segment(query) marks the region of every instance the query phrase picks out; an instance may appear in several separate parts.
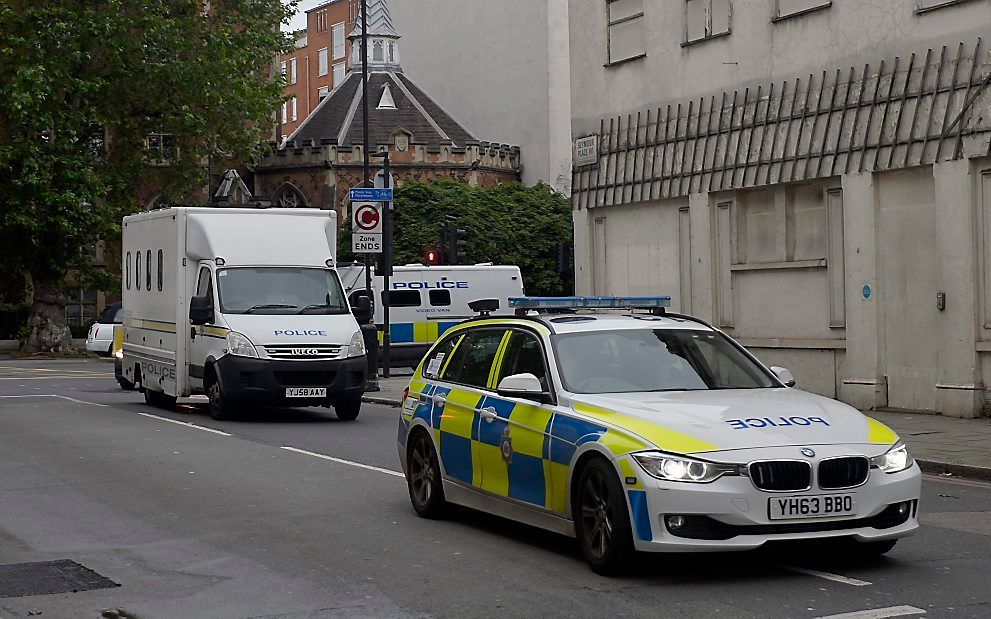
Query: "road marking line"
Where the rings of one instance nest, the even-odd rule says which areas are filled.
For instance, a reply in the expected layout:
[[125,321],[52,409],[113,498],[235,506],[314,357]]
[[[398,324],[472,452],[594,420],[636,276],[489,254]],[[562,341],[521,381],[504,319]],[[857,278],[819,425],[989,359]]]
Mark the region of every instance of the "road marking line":
[[73,402],[97,406],[106,407],[110,405],[81,400],[66,396],[55,394],[28,394],[24,395],[2,395],[0,398],[19,398],[42,397],[51,397],[63,399]]
[[164,421],[212,433],[224,436],[231,436],[231,434],[222,431],[177,420],[142,412],[140,412],[139,415]]
[[0,380],[45,380],[50,381],[54,380],[77,379],[108,378],[111,374],[107,373],[105,374],[79,375],[67,375],[51,376],[53,375],[39,376],[5,377],[0,377]]
[[308,451],[288,446],[281,446],[282,449],[311,456],[331,461],[338,463],[356,467],[375,471],[398,477],[405,477],[403,473],[357,462],[342,459],[318,453]]
[[951,477],[929,474],[923,474],[923,479],[940,483],[945,483],[953,485],[957,485],[982,488],[991,488],[991,483],[967,478],[955,477]]
[[927,614],[925,610],[910,606],[904,605],[900,606],[872,609],[819,617],[816,619],[882,619],[912,615],[922,615]]
[[793,566],[783,566],[785,569],[803,574],[822,578],[828,580],[854,586],[868,586],[873,584],[870,582],[851,578],[831,573]]

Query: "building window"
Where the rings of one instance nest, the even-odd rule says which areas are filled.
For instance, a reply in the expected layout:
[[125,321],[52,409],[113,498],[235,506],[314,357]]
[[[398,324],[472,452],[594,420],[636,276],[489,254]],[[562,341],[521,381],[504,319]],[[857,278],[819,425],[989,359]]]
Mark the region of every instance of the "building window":
[[293,97],[291,100],[291,120],[295,122],[298,118],[297,113],[297,98]]
[[607,36],[608,40],[608,63],[615,63],[645,55],[643,0],[607,0],[608,20]]
[[328,52],[327,48],[323,48],[318,50],[318,76],[323,76],[327,75],[328,71]]
[[317,32],[325,32],[328,27],[327,10],[325,9],[323,10],[317,11],[316,15],[317,25]]
[[917,4],[916,13],[922,13],[962,3],[969,0],[917,0]]
[[296,84],[297,80],[297,59],[293,57],[290,61],[290,65],[289,80],[290,84]]
[[288,121],[288,106],[287,102],[283,102],[281,112],[281,124],[286,124]]
[[345,63],[339,63],[334,65],[333,70],[333,86],[336,87],[344,80],[345,74]]
[[783,263],[789,262],[822,261],[827,257],[828,245],[827,207],[826,192],[823,186],[813,184],[774,188],[740,193],[736,205],[736,249],[735,264]]
[[686,42],[690,43],[730,33],[731,7],[730,0],[686,0]]
[[173,158],[176,154],[173,136],[169,134],[154,133],[148,135],[146,142],[150,157],[155,160],[167,160]]
[[280,71],[282,76],[285,77],[287,76],[287,63],[283,60],[280,64]]
[[[329,87],[319,87],[318,90],[318,100],[323,100],[329,93]],[[336,65],[335,67],[335,71],[334,78],[336,82]]]
[[375,62],[384,62],[384,55],[383,42],[380,40],[375,40],[373,43],[373,56],[372,60]]
[[829,0],[776,0],[776,7],[775,20],[802,14],[819,9],[831,7],[832,2]]
[[333,26],[332,33],[333,59],[336,60],[345,57],[345,24],[342,22]]
[[389,48],[389,62],[391,63],[395,63],[395,44],[391,42],[390,41]]
[[77,327],[88,326],[97,320],[96,307],[97,294],[95,290],[88,290],[81,288],[74,288],[66,291],[66,319],[68,325]]

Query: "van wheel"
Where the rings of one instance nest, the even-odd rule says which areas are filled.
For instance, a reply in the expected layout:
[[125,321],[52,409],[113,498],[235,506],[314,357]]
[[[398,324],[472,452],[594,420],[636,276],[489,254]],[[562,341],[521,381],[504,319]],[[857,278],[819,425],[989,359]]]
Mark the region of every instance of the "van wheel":
[[170,409],[174,408],[176,401],[176,397],[167,395],[161,392],[145,388],[144,391],[145,402],[147,405],[159,408]]
[[116,379],[121,389],[129,391],[135,389],[135,384],[123,377],[121,377]]
[[209,409],[211,417],[216,420],[230,420],[234,418],[234,412],[230,401],[224,395],[219,382],[212,370],[207,373],[205,380],[206,382],[205,389],[209,402]]
[[334,404],[335,413],[338,419],[342,421],[351,421],[356,419],[359,415],[361,403],[361,397],[351,398],[336,401]]

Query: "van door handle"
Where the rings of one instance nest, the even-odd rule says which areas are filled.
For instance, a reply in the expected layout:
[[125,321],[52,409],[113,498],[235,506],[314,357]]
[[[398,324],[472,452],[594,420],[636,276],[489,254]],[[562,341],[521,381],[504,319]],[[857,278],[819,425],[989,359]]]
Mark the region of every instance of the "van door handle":
[[440,406],[444,406],[446,403],[446,398],[442,396],[438,395],[433,397],[433,401],[435,405]]
[[479,413],[482,419],[489,423],[497,419],[498,419],[498,415],[494,408],[490,407],[479,410]]

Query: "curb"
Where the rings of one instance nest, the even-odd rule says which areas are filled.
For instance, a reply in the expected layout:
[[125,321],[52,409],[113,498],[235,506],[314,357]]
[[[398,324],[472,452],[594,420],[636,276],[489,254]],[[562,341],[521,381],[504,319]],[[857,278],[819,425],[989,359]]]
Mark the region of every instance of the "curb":
[[401,406],[401,400],[386,397],[363,395],[361,400],[366,403],[380,404],[395,407]]
[[950,463],[933,460],[916,458],[916,461],[924,472],[934,474],[940,474],[947,473],[957,476],[986,481],[991,481],[991,468],[954,463]]

